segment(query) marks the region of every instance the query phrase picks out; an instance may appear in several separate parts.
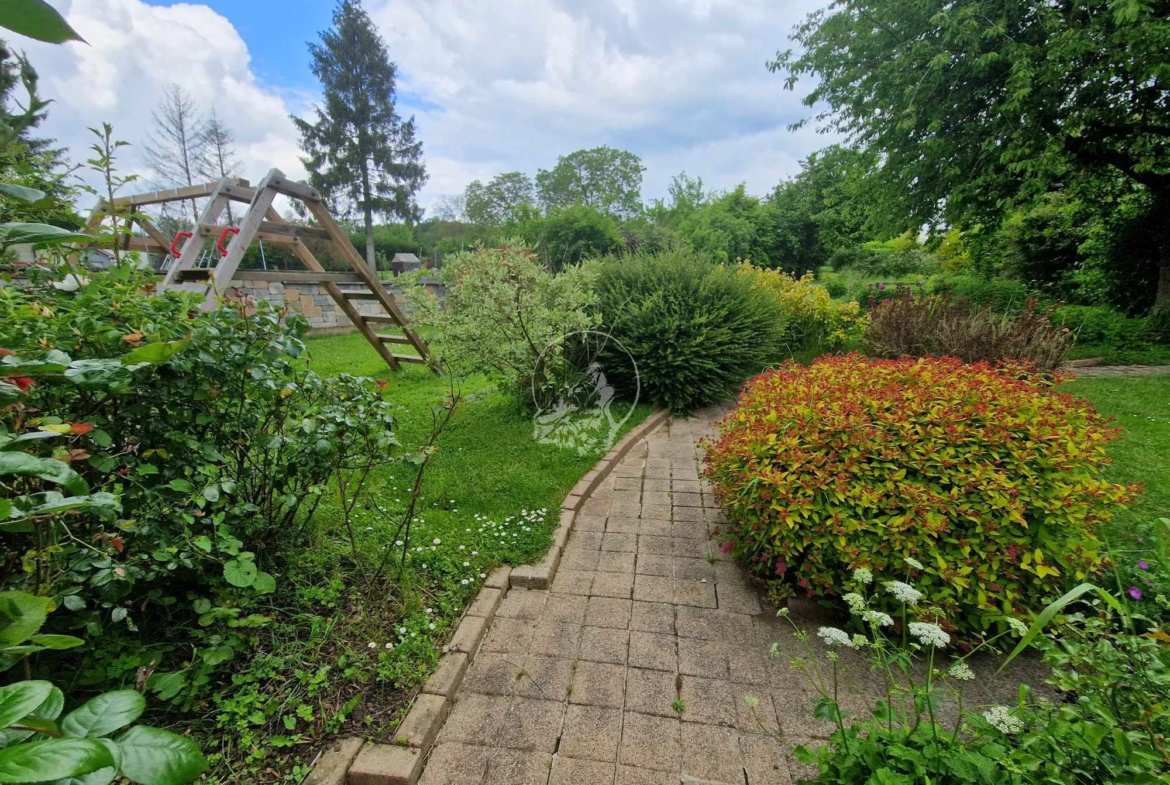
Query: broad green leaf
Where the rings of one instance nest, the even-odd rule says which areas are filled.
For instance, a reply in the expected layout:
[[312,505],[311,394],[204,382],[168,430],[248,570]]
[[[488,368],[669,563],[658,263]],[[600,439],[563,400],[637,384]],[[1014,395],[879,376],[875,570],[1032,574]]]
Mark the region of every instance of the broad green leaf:
[[[0,225],[0,243],[9,244],[30,244],[37,245],[56,244],[69,242],[88,243],[94,242],[94,238],[89,235],[42,223],[6,223]],[[0,19],[11,4],[11,0],[0,4]]]
[[188,341],[180,340],[170,342],[145,344],[134,349],[122,357],[121,361],[123,365],[131,365],[143,363],[157,365],[164,363],[177,353]]
[[261,571],[257,575],[252,584],[253,588],[260,593],[266,594],[275,592],[276,588],[275,578],[271,574]]
[[52,599],[36,596],[21,592],[2,592],[0,596],[0,646],[10,646],[22,643],[37,632],[44,623],[52,606]]
[[99,514],[116,514],[121,512],[120,499],[107,491],[88,495],[66,497],[56,491],[50,491],[11,499],[14,510],[10,517],[20,518],[59,513],[74,510],[86,510]]
[[130,382],[130,369],[114,359],[85,359],[72,361],[69,366],[64,372],[64,376],[81,389],[103,389],[108,388],[119,390]]
[[113,781],[117,774],[117,770],[113,767],[109,767],[87,774],[54,781],[51,785],[108,785]]
[[53,6],[44,0],[5,0],[0,6],[0,26],[25,36],[46,42],[58,44],[70,41],[84,41]]
[[18,400],[23,394],[19,387],[6,381],[0,380],[0,404],[9,403]]
[[0,476],[10,475],[34,477],[60,485],[72,494],[84,494],[88,489],[86,484],[76,472],[66,463],[21,452],[0,452]]
[[60,373],[64,371],[71,362],[71,358],[66,354],[58,350],[51,350],[41,355],[33,357],[21,357],[17,355],[5,356],[0,362],[0,373],[6,375]]
[[997,671],[999,673],[1028,647],[1031,643],[1054,618],[1065,607],[1079,599],[1085,594],[1091,592],[1096,592],[1103,600],[1120,614],[1124,615],[1125,611],[1119,602],[1108,592],[1092,583],[1084,583],[1077,586],[1058,599],[1054,601],[1038,614],[1035,621]]
[[22,681],[0,688],[0,727],[6,727],[34,713],[52,694],[53,686],[49,681]]
[[207,763],[197,743],[192,739],[151,727],[134,726],[116,740],[122,754],[122,775],[140,785],[181,785],[192,781],[207,768]]
[[46,197],[46,192],[12,183],[0,183],[0,193],[30,203],[34,203]]
[[146,708],[146,702],[142,695],[134,690],[128,689],[105,693],[90,700],[66,716],[61,722],[62,733],[66,736],[80,738],[95,738],[105,736],[128,725],[136,720]]
[[0,750],[0,783],[35,783],[48,782],[91,773],[114,765],[113,756],[104,744],[94,740],[84,739],[52,739],[26,744],[21,744]]
[[[30,719],[57,720],[64,706],[64,696],[61,690],[54,687],[43,702],[19,722],[26,723]],[[0,747],[7,747],[25,740],[34,735],[34,730],[9,730],[0,730]]]
[[0,498],[0,524],[11,516],[12,508],[11,502],[7,499]]
[[186,685],[187,679],[185,670],[166,673],[155,673],[150,676],[147,683],[148,689],[155,691],[163,701],[168,701],[177,695]]
[[0,451],[11,451],[16,449],[25,444],[32,442],[55,438],[59,438],[62,434],[54,431],[32,431],[12,438],[0,445]]
[[253,561],[244,559],[234,559],[224,563],[224,577],[231,585],[243,588],[252,586],[258,575],[258,571]]
[[83,640],[73,636],[53,634],[45,634],[43,635],[35,635],[29,640],[34,644],[52,650],[65,650],[75,648],[84,644]]

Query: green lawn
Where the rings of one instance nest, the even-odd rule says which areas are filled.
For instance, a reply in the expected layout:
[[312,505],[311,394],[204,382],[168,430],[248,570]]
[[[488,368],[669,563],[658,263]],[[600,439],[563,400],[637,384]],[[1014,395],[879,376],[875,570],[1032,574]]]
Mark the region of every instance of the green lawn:
[[[1107,532],[1111,546],[1122,553],[1119,565],[1128,584],[1139,586],[1147,596],[1170,587],[1170,564],[1158,558],[1155,522],[1160,518],[1170,518],[1170,375],[1113,379],[1100,378],[1074,381],[1063,384],[1060,390],[1089,399],[1101,413],[1114,417],[1123,434],[1121,439],[1110,444],[1108,451],[1114,462],[1105,472],[1111,480],[1122,483],[1141,482],[1143,487],[1140,497],[1117,515]],[[1143,572],[1135,567],[1140,558],[1152,569]]]

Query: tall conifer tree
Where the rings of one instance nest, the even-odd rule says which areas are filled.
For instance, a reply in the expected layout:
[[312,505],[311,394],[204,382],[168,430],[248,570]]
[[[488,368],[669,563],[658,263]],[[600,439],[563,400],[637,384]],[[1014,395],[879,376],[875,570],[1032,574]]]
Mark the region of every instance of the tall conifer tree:
[[303,160],[314,186],[334,202],[344,201],[348,211],[360,213],[364,221],[367,263],[376,270],[372,220],[375,213],[397,217],[411,224],[422,217],[414,196],[427,179],[420,141],[416,141],[414,117],[404,121],[396,111],[396,65],[390,61],[385,43],[359,0],[340,0],[334,12],[332,29],[322,32],[320,44],[309,44],[314,72],[323,85],[324,105],[315,107],[314,122],[294,117],[307,156]]

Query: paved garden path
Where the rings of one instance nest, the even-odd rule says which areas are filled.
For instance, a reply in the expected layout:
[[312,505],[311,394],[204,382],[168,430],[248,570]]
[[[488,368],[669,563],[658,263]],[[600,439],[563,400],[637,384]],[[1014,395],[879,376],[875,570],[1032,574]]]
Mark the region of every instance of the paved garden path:
[[1170,375],[1170,365],[1162,366],[1127,365],[1119,366],[1098,366],[1076,367],[1067,369],[1069,373],[1077,378],[1111,378],[1126,377]]
[[[811,773],[791,756],[792,745],[827,736],[828,726],[812,717],[812,695],[804,675],[768,655],[774,640],[788,653],[800,654],[789,623],[764,606],[754,588],[711,536],[722,518],[706,484],[699,479],[699,440],[712,433],[725,408],[711,407],[688,419],[669,420],[646,437],[583,506],[550,591],[512,589],[503,601],[460,690],[421,779],[421,785],[678,785],[682,783],[785,785]],[[866,664],[856,662],[847,688],[856,695],[875,692],[877,685]],[[759,700],[754,710],[744,701],[748,696]]]

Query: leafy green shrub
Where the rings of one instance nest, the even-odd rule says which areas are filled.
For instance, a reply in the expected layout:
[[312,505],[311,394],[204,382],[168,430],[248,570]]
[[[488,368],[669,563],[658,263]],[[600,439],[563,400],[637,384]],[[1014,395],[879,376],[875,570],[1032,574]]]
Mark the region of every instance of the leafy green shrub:
[[737,268],[741,276],[747,277],[753,285],[764,289],[779,303],[786,317],[786,331],[783,339],[791,352],[802,351],[831,351],[861,338],[864,328],[864,318],[856,301],[846,303],[833,301],[827,289],[817,284],[811,272],[798,279],[780,270],[767,270],[754,267],[748,262],[741,262]]
[[[394,414],[374,382],[342,376],[327,383],[298,364],[306,323],[292,315],[286,322],[267,303],[228,305],[206,315],[185,313],[173,328],[187,331],[181,340],[132,346],[145,338],[139,322],[123,323],[120,314],[148,312],[155,307],[144,292],[118,290],[98,272],[70,292],[38,283],[8,293],[19,318],[0,327],[0,378],[0,472],[0,503],[7,523],[0,529],[0,545],[24,555],[24,568],[6,573],[6,585],[56,597],[70,611],[61,621],[96,636],[111,627],[133,633],[164,620],[186,626],[188,674],[157,673],[152,683],[171,698],[202,686],[213,669],[250,645],[252,630],[268,619],[246,612],[276,587],[276,542],[288,546],[307,536],[306,524],[334,478],[394,460]],[[107,340],[78,340],[55,318],[40,314],[66,312]],[[74,359],[60,351],[39,348],[56,339],[100,355],[123,350],[120,357]]]
[[1001,313],[1013,312],[1023,307],[1029,295],[1026,286],[1019,281],[998,279],[983,279],[971,276],[942,276],[930,280],[930,293],[968,300],[980,305],[988,305],[995,311]]
[[900,287],[882,300],[873,299],[868,309],[864,343],[866,353],[875,357],[895,358],[909,356],[955,357],[969,362],[1015,360],[1026,362],[1045,372],[1057,369],[1073,345],[1074,335],[1067,329],[1053,324],[1035,302],[1028,299],[1014,316],[998,313],[990,306],[963,299],[915,294],[906,287]]
[[577,204],[570,207],[550,213],[544,222],[540,248],[554,270],[562,270],[570,266],[620,250],[625,247],[625,241],[613,219],[596,209],[587,205]]
[[1109,307],[1064,305],[1053,310],[1050,316],[1052,322],[1073,331],[1078,344],[1100,344],[1122,349],[1144,348],[1152,342],[1151,327],[1148,319],[1128,317]]
[[595,328],[599,322],[592,282],[595,270],[589,265],[571,267],[556,275],[550,272],[519,239],[494,247],[483,247],[447,258],[440,274],[448,288],[444,303],[421,287],[408,287],[408,294],[415,305],[415,322],[435,329],[434,349],[458,373],[480,371],[496,377],[523,400],[531,402],[533,389],[541,384],[539,377],[548,366],[549,351],[558,351],[566,335]]
[[[195,740],[153,727],[132,725],[146,709],[146,701],[138,691],[126,689],[100,694],[68,713],[64,713],[65,695],[49,681],[24,680],[0,688],[0,782],[73,782],[103,785],[120,777],[141,785],[181,785],[196,779],[208,766]],[[53,605],[50,599],[17,592],[0,592],[0,672],[38,650],[71,648],[83,642],[70,636],[38,634]]]
[[822,358],[808,368],[788,363],[751,381],[707,456],[707,474],[731,522],[729,548],[759,576],[827,597],[848,591],[852,570],[863,566],[885,580],[901,579],[905,556],[925,564],[917,579],[948,619],[964,632],[978,634],[999,614],[1025,614],[1066,581],[1096,574],[1105,559],[1098,531],[1130,491],[1101,479],[1106,443],[1117,436],[1087,402],[1053,392],[1046,384],[1014,369],[996,370],[985,363],[966,365],[955,359],[868,360],[856,355]]
[[[645,396],[677,413],[686,412],[727,395],[735,385],[780,356],[786,319],[777,300],[733,268],[715,265],[699,253],[683,248],[654,256],[645,254],[610,258],[601,264],[596,288],[606,331],[621,344],[610,347],[611,361],[605,365],[611,382],[628,395],[640,384]],[[627,350],[637,364],[637,377],[624,357]]]

